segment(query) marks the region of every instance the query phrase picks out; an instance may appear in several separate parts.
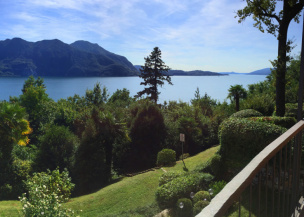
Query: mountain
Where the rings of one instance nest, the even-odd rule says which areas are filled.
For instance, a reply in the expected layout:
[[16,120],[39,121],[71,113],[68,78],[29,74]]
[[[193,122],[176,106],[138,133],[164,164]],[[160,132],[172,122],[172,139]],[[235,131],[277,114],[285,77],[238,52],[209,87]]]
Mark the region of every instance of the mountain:
[[271,72],[271,68],[265,68],[263,69],[258,70],[248,73],[251,75],[269,75]]
[[[191,71],[175,70],[169,70],[168,73],[168,75],[173,76],[222,76],[226,74],[222,74],[214,72],[207,71],[195,70]],[[139,69],[142,67],[139,65],[134,65],[134,66],[140,73]]]
[[221,74],[231,75],[232,74],[244,74],[244,73],[230,72],[218,72]]
[[230,72],[220,72],[220,74],[227,74],[231,75],[230,74],[234,75],[234,74],[238,75],[242,74],[243,75],[269,75],[271,72],[271,68],[266,68],[258,70],[248,73],[244,73]]
[[134,66],[124,57],[110,52],[104,49],[97,44],[93,44],[85,41],[77,41],[69,45],[57,39],[51,40],[46,40],[35,42],[28,42],[20,38],[14,38],[0,41],[0,76],[27,76],[31,75],[44,76],[57,76],[61,77],[78,76],[109,76],[113,77],[120,76],[133,76],[138,75],[138,72]]

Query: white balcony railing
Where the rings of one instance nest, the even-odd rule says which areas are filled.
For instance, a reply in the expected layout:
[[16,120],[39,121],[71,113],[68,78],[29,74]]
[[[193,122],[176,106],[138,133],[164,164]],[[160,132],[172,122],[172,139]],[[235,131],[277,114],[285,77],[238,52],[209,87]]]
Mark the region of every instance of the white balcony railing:
[[196,217],[233,216],[273,216],[277,217],[282,216],[297,216],[300,205],[299,201],[303,194],[303,178],[301,175],[301,169],[304,165],[301,165],[302,139],[302,132],[304,128],[304,121],[301,120],[291,128],[261,151],[247,166],[230,181],[221,192],[214,197],[209,205],[202,210]]

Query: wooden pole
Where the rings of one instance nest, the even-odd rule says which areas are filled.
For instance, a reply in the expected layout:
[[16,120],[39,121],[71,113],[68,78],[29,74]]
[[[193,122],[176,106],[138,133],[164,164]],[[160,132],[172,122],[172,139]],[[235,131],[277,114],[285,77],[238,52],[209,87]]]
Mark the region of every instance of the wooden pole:
[[301,55],[300,73],[299,89],[298,96],[298,110],[297,121],[298,121],[302,120],[303,116],[302,112],[303,106],[303,95],[304,71],[304,13],[303,16],[303,21],[302,38]]

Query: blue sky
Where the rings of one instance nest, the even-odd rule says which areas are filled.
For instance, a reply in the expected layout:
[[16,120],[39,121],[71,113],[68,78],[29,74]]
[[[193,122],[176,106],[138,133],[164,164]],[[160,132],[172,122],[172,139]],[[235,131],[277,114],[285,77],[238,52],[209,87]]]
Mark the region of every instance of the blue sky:
[[[198,69],[219,72],[248,72],[272,66],[269,61],[275,59],[277,55],[277,40],[274,36],[267,33],[262,33],[257,29],[253,27],[253,22],[250,17],[243,24],[238,24],[235,12],[245,6],[245,2],[241,0],[6,0],[0,0],[0,40],[10,39],[14,37],[19,37],[32,42],[48,39],[58,39],[66,43],[71,43],[77,40],[85,40],[98,44],[111,52],[125,56],[135,65],[144,64],[144,57],[148,56],[154,47],[158,46],[162,52],[162,59],[171,69],[193,70]],[[298,24],[292,22],[289,28],[288,36],[295,41],[296,48],[292,51],[294,55],[299,55],[300,51],[302,32],[302,23]]]

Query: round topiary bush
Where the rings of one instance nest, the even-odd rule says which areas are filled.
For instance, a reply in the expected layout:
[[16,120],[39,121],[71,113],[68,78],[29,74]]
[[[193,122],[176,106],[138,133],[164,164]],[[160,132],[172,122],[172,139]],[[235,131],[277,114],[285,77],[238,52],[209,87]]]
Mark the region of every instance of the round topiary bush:
[[192,217],[193,215],[193,208],[192,201],[190,199],[186,198],[183,198],[178,200],[176,205],[177,207],[176,211],[177,217]]
[[196,203],[199,201],[202,201],[206,199],[208,201],[212,200],[211,199],[211,197],[208,191],[200,191],[196,193],[193,198],[193,202]]
[[193,211],[194,216],[195,216],[201,212],[205,207],[209,205],[210,202],[206,200],[202,200],[198,201],[198,202],[194,204]]
[[263,114],[255,110],[251,109],[244,109],[246,110],[242,110],[231,115],[230,117],[233,118],[242,118],[255,117],[259,117],[263,116]]
[[157,166],[170,166],[175,164],[176,162],[176,152],[174,150],[170,149],[164,149],[159,152],[158,151],[157,160]]
[[251,121],[247,119],[233,118],[229,118],[223,122],[220,126],[220,132],[219,134],[221,147],[220,148],[219,153],[226,168],[233,173],[237,172],[249,163],[252,158],[254,157],[268,145],[286,131],[286,128],[280,127],[276,125],[264,122]]

